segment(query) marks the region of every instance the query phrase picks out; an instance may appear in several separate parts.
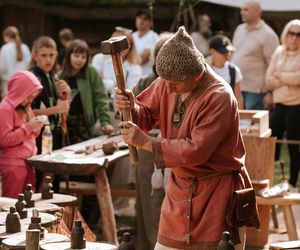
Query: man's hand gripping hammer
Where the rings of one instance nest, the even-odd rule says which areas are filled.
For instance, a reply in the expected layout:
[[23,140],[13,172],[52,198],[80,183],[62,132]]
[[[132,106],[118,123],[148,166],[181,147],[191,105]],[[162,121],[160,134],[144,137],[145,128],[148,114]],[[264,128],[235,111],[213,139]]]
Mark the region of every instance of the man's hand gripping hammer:
[[[112,60],[118,88],[122,90],[124,94],[126,88],[125,81],[123,73],[122,61],[121,57],[120,52],[128,48],[128,44],[127,37],[125,36],[117,36],[119,37],[114,37],[107,40],[101,42],[101,53],[104,54],[109,54],[112,56]],[[128,145],[129,149],[130,157],[130,162],[135,164],[138,160],[137,148],[131,145]],[[124,121],[132,121],[132,117],[131,114],[130,109],[122,109],[121,112]]]

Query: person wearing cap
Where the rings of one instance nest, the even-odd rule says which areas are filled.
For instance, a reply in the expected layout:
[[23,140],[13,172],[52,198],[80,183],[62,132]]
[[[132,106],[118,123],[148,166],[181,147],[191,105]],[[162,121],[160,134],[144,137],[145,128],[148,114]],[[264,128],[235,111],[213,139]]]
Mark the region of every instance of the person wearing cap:
[[[167,185],[166,192],[161,211],[158,237],[155,250],[168,249],[216,249],[223,231],[232,229],[226,223],[226,212],[234,190],[233,170],[238,171],[241,179],[247,186],[251,185],[250,180],[244,165],[245,152],[239,127],[239,118],[237,102],[229,85],[219,78],[206,62],[203,56],[195,46],[192,39],[184,27],[180,27],[176,34],[164,44],[158,53],[156,60],[156,69],[159,77],[145,90],[135,98],[132,92],[126,90],[124,95],[120,89],[115,88],[115,97],[114,104],[116,109],[130,108],[134,122],[124,121],[119,124],[125,142],[142,149],[152,152],[157,169],[171,168],[171,173]],[[159,124],[161,130],[162,138],[151,137],[146,132]],[[240,229],[242,243],[238,247],[243,248],[244,234]]]
[[136,14],[135,19],[135,23],[137,30],[132,35],[136,49],[138,54],[141,58],[141,63],[142,71],[143,75],[147,75],[152,73],[153,62],[150,58],[151,52],[158,37],[158,34],[152,30],[151,31],[152,23],[151,16],[149,11],[146,9],[140,9]]
[[265,75],[272,55],[279,43],[278,35],[261,19],[262,10],[259,0],[245,0],[242,6],[240,13],[244,23],[238,25],[234,32],[232,41],[236,50],[233,54],[231,61],[239,67],[243,76],[241,83],[241,88],[244,100],[244,108],[257,110],[264,109],[264,104],[266,100],[265,96],[268,92],[265,83]]
[[229,83],[237,99],[239,109],[243,109],[243,99],[240,88],[240,82],[243,78],[239,68],[234,64],[229,61],[231,54],[235,49],[231,43],[228,37],[222,35],[218,35],[211,38],[209,42],[209,46],[211,55],[210,60],[210,64],[212,67],[212,69],[228,83]]

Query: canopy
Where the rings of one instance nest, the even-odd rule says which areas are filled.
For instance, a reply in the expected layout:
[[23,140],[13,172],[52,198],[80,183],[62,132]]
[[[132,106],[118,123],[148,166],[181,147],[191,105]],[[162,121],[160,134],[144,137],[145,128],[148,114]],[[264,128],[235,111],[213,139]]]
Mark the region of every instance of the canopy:
[[[261,1],[262,10],[265,11],[287,12],[291,12],[300,11],[300,0],[261,0],[260,3]],[[215,4],[227,6],[240,8],[244,1],[242,0],[203,0],[201,1],[213,3]]]

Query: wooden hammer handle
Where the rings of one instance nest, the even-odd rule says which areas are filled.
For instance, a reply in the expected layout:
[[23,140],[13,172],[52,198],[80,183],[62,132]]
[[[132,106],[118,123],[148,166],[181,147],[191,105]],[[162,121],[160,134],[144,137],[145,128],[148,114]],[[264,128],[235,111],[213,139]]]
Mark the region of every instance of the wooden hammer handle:
[[[116,76],[117,84],[118,88],[122,90],[123,93],[125,93],[126,86],[123,72],[122,63],[120,53],[115,53],[113,54],[112,55],[112,62],[113,60],[114,71]],[[133,145],[128,145],[129,148],[130,160],[131,163],[134,163],[138,162],[138,156],[136,147],[132,146]],[[132,121],[132,118],[130,109],[129,108],[127,109],[122,109],[121,112],[122,116],[124,121]]]

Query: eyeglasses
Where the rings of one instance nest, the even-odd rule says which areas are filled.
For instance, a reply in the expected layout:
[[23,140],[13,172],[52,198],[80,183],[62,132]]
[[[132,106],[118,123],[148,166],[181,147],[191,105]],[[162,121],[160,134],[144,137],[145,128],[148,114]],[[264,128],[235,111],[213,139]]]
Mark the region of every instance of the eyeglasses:
[[298,32],[288,31],[287,35],[291,37],[295,37],[294,36],[299,39],[300,37],[300,32]]

